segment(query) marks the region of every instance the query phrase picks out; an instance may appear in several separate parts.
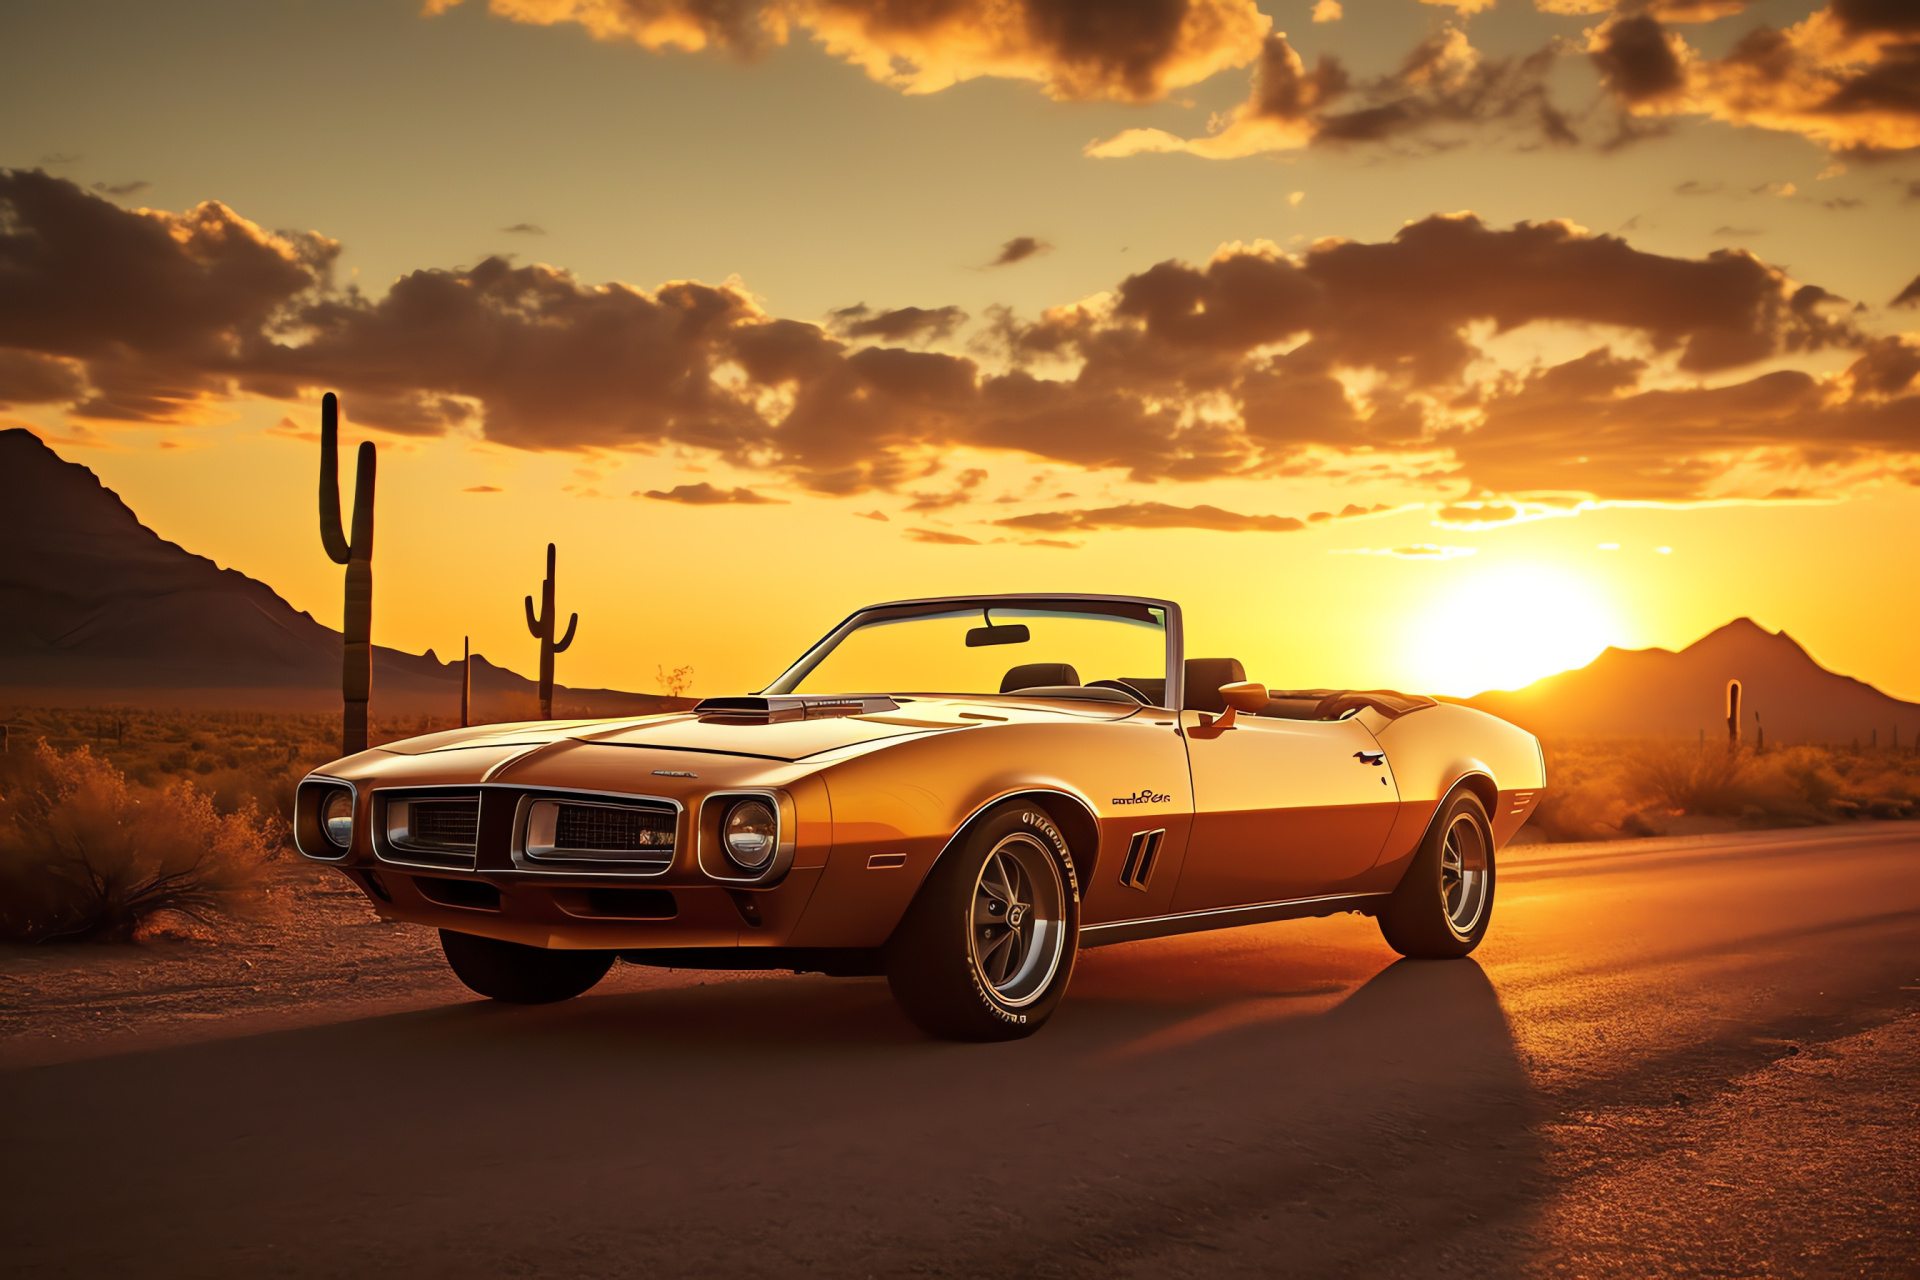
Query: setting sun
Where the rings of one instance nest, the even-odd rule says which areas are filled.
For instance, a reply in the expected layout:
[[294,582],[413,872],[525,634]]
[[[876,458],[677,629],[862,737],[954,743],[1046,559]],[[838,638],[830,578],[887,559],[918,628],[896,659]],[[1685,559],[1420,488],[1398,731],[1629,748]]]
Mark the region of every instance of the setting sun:
[[1494,688],[1517,688],[1543,676],[1585,664],[1622,637],[1622,625],[1596,585],[1566,571],[1530,563],[1486,570],[1452,591],[1421,617],[1408,634],[1408,666],[1419,674],[1422,690],[1464,697]]

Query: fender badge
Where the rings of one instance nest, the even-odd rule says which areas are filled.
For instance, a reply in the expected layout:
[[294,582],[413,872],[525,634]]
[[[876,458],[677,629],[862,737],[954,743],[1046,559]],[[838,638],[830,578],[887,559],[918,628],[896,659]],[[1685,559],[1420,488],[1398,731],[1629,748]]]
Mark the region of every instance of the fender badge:
[[676,770],[655,769],[651,772],[655,776],[685,778],[698,778],[697,774],[692,772]]
[[1169,794],[1155,792],[1150,788],[1146,788],[1129,796],[1113,798],[1111,803],[1115,805],[1154,804],[1169,802],[1172,798]]

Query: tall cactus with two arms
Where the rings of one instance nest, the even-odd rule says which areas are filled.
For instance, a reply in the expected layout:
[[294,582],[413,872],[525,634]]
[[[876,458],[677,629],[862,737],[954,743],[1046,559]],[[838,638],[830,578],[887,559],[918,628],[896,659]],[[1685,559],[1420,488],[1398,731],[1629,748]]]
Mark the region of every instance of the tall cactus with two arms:
[[546,576],[543,584],[541,614],[536,618],[531,595],[525,598],[526,619],[530,632],[541,641],[539,676],[539,694],[542,719],[551,719],[555,655],[569,648],[574,638],[578,617],[577,613],[572,614],[563,638],[556,642],[554,638],[555,610],[556,550],[553,543],[547,547]]
[[330,391],[322,401],[322,446],[319,501],[321,538],[331,560],[346,567],[342,675],[343,711],[342,752],[348,755],[367,750],[372,654],[370,635],[372,593],[371,562],[377,453],[371,441],[359,445],[350,541],[344,534],[341,522],[337,455],[338,401]]

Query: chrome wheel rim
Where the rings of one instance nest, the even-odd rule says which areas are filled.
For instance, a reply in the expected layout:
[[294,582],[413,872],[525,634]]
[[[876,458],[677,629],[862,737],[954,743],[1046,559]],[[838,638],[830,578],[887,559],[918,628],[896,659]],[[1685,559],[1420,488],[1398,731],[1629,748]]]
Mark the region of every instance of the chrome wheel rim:
[[1454,819],[1448,829],[1441,855],[1441,888],[1444,908],[1450,925],[1457,934],[1467,936],[1479,922],[1485,910],[1491,886],[1491,866],[1488,843],[1481,827],[1470,815],[1462,814]]
[[969,915],[969,953],[977,978],[998,1002],[1013,1009],[1029,1005],[1045,993],[1060,965],[1065,941],[1065,892],[1054,854],[1030,834],[1019,832],[1004,837],[988,854],[976,879]]

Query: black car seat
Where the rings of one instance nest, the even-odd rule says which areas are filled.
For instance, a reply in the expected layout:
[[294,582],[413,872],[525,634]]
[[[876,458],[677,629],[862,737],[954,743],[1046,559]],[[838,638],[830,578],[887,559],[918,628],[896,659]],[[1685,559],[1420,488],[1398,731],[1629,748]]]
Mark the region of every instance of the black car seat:
[[1002,679],[999,692],[1008,693],[1023,689],[1043,687],[1079,686],[1081,682],[1076,670],[1072,665],[1064,663],[1031,663],[1012,667]]
[[1227,708],[1219,692],[1221,686],[1246,681],[1245,671],[1239,660],[1230,658],[1195,658],[1186,660],[1184,667],[1185,682],[1184,709],[1223,714]]

